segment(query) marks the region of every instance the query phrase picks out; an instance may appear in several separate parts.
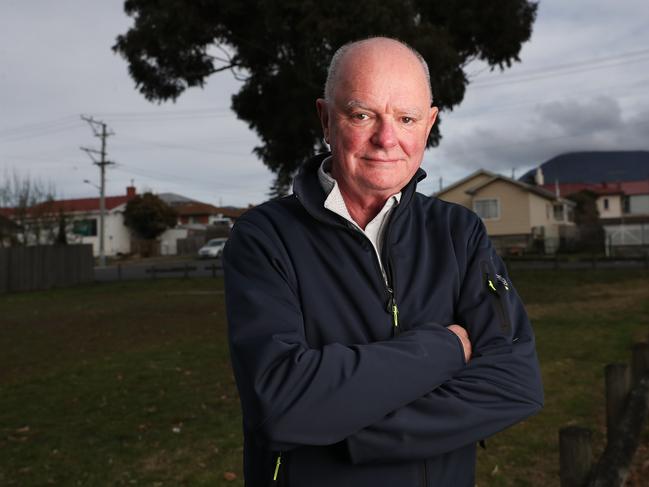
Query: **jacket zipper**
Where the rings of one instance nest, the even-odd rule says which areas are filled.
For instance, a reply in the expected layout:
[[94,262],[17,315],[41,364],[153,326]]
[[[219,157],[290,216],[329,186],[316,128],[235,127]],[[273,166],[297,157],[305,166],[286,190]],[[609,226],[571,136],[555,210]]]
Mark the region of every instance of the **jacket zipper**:
[[422,484],[421,482],[422,487],[428,487],[428,479],[427,464],[425,460],[424,460],[421,465],[421,474]]
[[273,482],[276,486],[278,483],[278,481],[280,470],[282,453],[280,451],[277,455],[275,465],[273,477]]
[[393,263],[392,259],[389,255],[389,249],[388,252],[388,261],[385,269],[386,271],[386,288],[389,295],[388,312],[392,313],[393,335],[394,336],[398,335],[400,331],[399,322],[399,312],[396,299],[395,291],[396,285],[396,281],[392,271]]
[[[389,256],[387,266],[384,267],[385,274],[381,267],[381,258],[376,252],[369,238],[358,229],[352,223],[347,223],[346,226],[350,231],[358,233],[362,238],[366,240],[372,250],[374,263],[380,278],[384,285],[385,290],[388,297],[386,311],[392,315],[392,332],[393,336],[398,335],[400,330],[399,325],[399,312],[395,292],[395,281],[392,272],[392,260]],[[391,219],[386,229],[384,243],[386,251],[389,255],[389,249],[387,249],[388,237],[391,224]]]

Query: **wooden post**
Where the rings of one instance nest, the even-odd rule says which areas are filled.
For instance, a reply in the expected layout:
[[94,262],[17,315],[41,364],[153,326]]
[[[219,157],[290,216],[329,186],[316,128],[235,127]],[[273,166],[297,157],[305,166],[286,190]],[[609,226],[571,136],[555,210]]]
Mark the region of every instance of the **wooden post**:
[[593,463],[593,459],[591,441],[592,432],[588,429],[575,426],[571,426],[560,429],[559,434],[560,478],[560,487],[584,487],[589,478]]
[[215,278],[216,278],[216,265],[214,264],[213,263],[211,267],[212,273],[212,277]]
[[613,439],[621,418],[627,401],[631,386],[629,367],[625,364],[617,363],[619,364],[608,364],[605,368],[605,386],[606,404],[607,438],[609,442]]
[[644,375],[649,374],[649,343],[640,342],[642,343],[635,343],[632,348],[632,373],[633,385],[637,384]]
[[189,266],[186,262],[184,268],[184,277],[186,280],[189,276]]
[[633,458],[639,444],[642,433],[645,429],[649,407],[649,377],[643,377],[632,389],[628,397],[626,407],[618,425],[617,432],[613,439],[608,441],[605,450],[592,471],[589,487],[600,487],[623,486],[629,473]]

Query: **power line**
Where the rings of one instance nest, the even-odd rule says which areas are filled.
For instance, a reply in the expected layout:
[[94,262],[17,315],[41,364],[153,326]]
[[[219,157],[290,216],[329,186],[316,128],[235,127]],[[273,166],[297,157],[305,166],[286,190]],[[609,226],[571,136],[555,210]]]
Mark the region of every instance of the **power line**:
[[[568,65],[557,65],[544,68],[539,68],[521,73],[508,73],[505,79],[477,81],[472,83],[473,88],[486,88],[496,86],[522,83],[546,78],[576,74],[592,70],[605,69],[622,65],[641,62],[649,60],[649,50],[644,50],[631,53],[622,54],[616,57],[604,58],[597,60],[578,62]],[[638,57],[636,59],[619,60],[626,57]],[[617,60],[617,62],[610,63]]]
[[19,132],[3,134],[0,134],[0,139],[4,139],[5,142],[12,142],[40,137],[54,134],[79,128],[82,124],[77,121],[75,122],[68,122],[64,124],[55,125],[48,127],[36,128],[29,130],[23,130]]
[[[601,88],[594,90],[584,90],[577,93],[570,93],[558,98],[540,100],[538,97],[531,99],[525,99],[520,101],[509,103],[494,103],[490,104],[486,107],[478,107],[469,112],[442,112],[442,116],[452,116],[454,120],[469,118],[473,119],[479,117],[496,113],[511,111],[517,108],[531,105],[554,103],[566,101],[574,101],[587,96],[600,95],[607,92]],[[611,97],[616,100],[621,100],[636,96],[641,92],[640,99],[646,98],[647,90],[641,83],[649,83],[649,79],[644,79],[632,83],[641,85],[637,89],[633,90],[623,87],[626,85],[618,85],[614,89],[624,94]]]
[[[220,150],[202,149],[194,145],[187,145],[154,141],[137,138],[130,136],[122,136],[121,139],[129,140],[141,144],[149,145],[164,148],[187,150],[213,155],[243,156],[243,154],[239,152],[232,152]],[[221,142],[228,141],[222,139],[219,141]],[[214,139],[209,142],[213,143]],[[252,148],[249,152],[252,153]]]
[[76,124],[78,121],[74,115],[66,115],[68,116],[61,117],[57,119],[47,121],[32,123],[6,129],[0,129],[0,136],[8,135],[12,135],[18,133],[26,131],[37,130],[45,128],[49,128],[52,126],[56,126],[64,122],[68,122],[74,120]]

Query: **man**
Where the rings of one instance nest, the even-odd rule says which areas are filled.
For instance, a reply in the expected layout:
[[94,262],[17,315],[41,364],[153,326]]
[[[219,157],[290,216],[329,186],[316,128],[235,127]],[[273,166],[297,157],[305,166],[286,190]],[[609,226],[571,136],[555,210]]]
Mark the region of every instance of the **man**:
[[436,116],[426,64],[410,47],[389,38],[375,38],[346,45],[333,56],[323,99],[317,100],[317,108],[331,153],[317,156],[304,165],[294,183],[294,195],[252,209],[237,222],[225,250],[226,293],[232,362],[241,398],[244,422],[244,467],[247,486],[340,487],[474,486],[476,443],[541,409],[543,396],[532,330],[521,303],[489,241],[480,219],[467,209],[415,193],[416,183],[425,176],[420,167],[428,135]]

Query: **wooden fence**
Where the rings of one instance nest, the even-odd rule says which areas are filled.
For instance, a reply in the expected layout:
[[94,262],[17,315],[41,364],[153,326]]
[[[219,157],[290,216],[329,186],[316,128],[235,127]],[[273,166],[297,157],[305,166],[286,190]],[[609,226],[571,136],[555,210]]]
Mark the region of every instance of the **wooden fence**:
[[649,414],[649,343],[638,343],[633,346],[631,365],[623,364],[610,364],[605,367],[607,445],[599,460],[595,464],[592,453],[591,441],[592,431],[588,429],[574,426],[562,428],[559,432],[560,468],[560,487],[622,487],[625,482]]
[[92,251],[92,245],[51,245],[49,246],[35,246],[0,248],[0,293],[49,289],[53,287],[63,287],[94,281],[94,261]]

